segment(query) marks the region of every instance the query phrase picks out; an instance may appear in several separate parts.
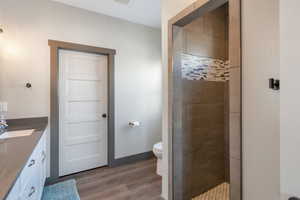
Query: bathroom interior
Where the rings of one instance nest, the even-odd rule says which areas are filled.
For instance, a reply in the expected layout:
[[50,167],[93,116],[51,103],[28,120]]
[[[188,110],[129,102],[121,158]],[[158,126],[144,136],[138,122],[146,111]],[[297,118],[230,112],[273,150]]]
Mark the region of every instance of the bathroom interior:
[[174,199],[215,200],[229,200],[230,192],[230,169],[229,146],[229,83],[230,79],[229,64],[229,7],[227,2],[217,8],[203,14],[195,19],[190,23],[181,27],[173,27],[174,44],[173,101],[173,155]]
[[[0,0],[0,200],[53,200],[55,196],[69,195],[62,199],[87,200],[123,200],[128,199],[151,200],[239,200],[244,199],[265,200],[298,200],[300,195],[299,186],[299,134],[300,124],[297,120],[300,112],[298,76],[300,30],[298,25],[300,1],[290,0],[151,0],[41,0]],[[61,90],[59,83],[72,83],[70,90]],[[59,112],[64,105],[68,105],[68,112]],[[67,171],[60,174],[61,167]],[[64,93],[67,98],[59,99]]]

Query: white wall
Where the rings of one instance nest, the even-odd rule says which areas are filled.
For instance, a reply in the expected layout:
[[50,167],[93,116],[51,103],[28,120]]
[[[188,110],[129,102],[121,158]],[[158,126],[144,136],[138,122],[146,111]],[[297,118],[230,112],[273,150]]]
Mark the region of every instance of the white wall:
[[[116,133],[116,158],[127,156],[152,150],[153,144],[161,140],[161,51],[160,30],[102,15],[71,7],[61,4],[45,0],[28,0],[24,1],[14,0],[0,0],[0,23],[3,27],[5,32],[0,35],[1,49],[0,74],[0,101],[9,101],[9,107],[8,118],[15,118],[49,116],[50,82],[50,53],[48,45],[48,39],[59,40],[115,49],[117,50],[115,79]],[[141,120],[141,127],[131,130],[127,125],[130,120]],[[32,89],[25,89],[24,84],[28,81],[32,83]]]
[[279,78],[279,0],[242,0],[242,64],[243,115],[243,139],[244,193],[245,200],[265,199],[268,200],[278,200],[280,196],[280,151],[279,136],[280,132],[279,123],[279,92],[268,89],[268,78]]
[[[298,77],[300,73],[299,61],[300,53],[299,49],[300,45],[300,38],[299,40],[300,32],[299,21],[300,15],[299,11],[300,5],[300,0],[280,0],[280,56],[280,65],[281,63],[280,72],[281,81],[280,108],[280,124],[281,128],[280,132],[281,136],[280,138],[281,146],[281,192],[285,195],[286,194],[300,196],[300,151],[299,147],[300,141],[300,136],[299,132],[300,128],[299,118],[300,114],[300,97]],[[283,199],[287,200],[287,198]]]

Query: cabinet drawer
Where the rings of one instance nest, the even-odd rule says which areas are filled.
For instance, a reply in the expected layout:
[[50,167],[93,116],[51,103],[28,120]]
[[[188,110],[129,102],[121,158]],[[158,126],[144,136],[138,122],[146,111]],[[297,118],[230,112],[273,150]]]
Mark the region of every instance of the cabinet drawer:
[[20,177],[21,189],[25,189],[24,188],[31,180],[36,175],[35,173],[39,166],[39,151],[40,153],[39,149],[35,149],[33,153],[28,161],[25,166],[22,172]]
[[37,145],[30,158],[26,164],[22,172],[20,177],[21,181],[21,189],[23,190],[26,185],[27,187],[28,183],[32,181],[33,177],[37,176],[37,172],[40,171],[41,168],[43,164],[43,162],[47,162],[44,160],[46,159],[45,142],[45,134],[44,134]]
[[41,189],[39,185],[39,177],[40,176],[36,175],[35,176],[31,178],[31,179],[27,184],[22,192],[21,197],[22,200],[38,200],[39,196],[40,190]]
[[46,165],[47,161],[46,148],[46,135],[45,133],[42,139],[41,137],[41,150],[39,158],[39,163],[40,161],[38,172],[37,172],[39,176],[39,192],[38,199],[41,199],[43,191],[44,185],[46,178]]

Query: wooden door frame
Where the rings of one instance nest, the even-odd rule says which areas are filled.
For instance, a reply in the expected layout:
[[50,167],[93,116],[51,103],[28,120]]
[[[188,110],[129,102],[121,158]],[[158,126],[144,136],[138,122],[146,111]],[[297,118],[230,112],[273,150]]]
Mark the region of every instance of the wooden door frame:
[[[168,136],[169,140],[168,153],[169,160],[168,161],[169,168],[168,179],[169,186],[168,195],[169,200],[174,200],[174,189],[175,191],[173,180],[174,175],[173,166],[174,162],[173,155],[173,112],[173,69],[174,61],[173,30],[174,26],[182,27],[190,23],[195,19],[225,3],[229,3],[229,54],[230,66],[231,68],[238,67],[242,70],[242,62],[241,52],[242,48],[241,43],[241,0],[196,0],[196,1],[184,9],[168,21],[168,90]],[[243,199],[242,175],[243,170],[242,161],[242,118],[240,117],[240,161],[239,172],[231,176],[239,177],[240,185],[231,186],[231,190],[239,190],[240,195],[239,200]],[[240,95],[239,99],[235,99],[240,105],[240,116],[242,115],[242,96]],[[240,92],[242,84],[240,81]],[[240,73],[239,77],[241,81],[241,74]]]
[[54,40],[48,40],[48,44],[50,47],[50,113],[50,176],[49,181],[55,180],[59,178],[59,50],[69,50],[81,52],[97,54],[104,55],[108,57],[108,98],[108,152],[108,165],[112,167],[114,160],[115,148],[114,142],[115,138],[114,117],[114,112],[115,108],[114,101],[114,80],[115,60],[116,50],[85,45]]

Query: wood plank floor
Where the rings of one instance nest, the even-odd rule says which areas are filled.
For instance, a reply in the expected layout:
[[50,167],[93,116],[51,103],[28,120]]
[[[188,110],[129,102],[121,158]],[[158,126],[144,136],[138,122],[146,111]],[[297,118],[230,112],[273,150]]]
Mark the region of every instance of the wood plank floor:
[[65,177],[63,179],[75,178],[77,182],[77,186],[79,194],[82,200],[161,200],[161,188],[162,182],[161,177],[156,174],[156,159],[151,159],[149,160],[143,161],[136,163],[113,168],[109,168],[105,167],[92,170],[88,171]]

